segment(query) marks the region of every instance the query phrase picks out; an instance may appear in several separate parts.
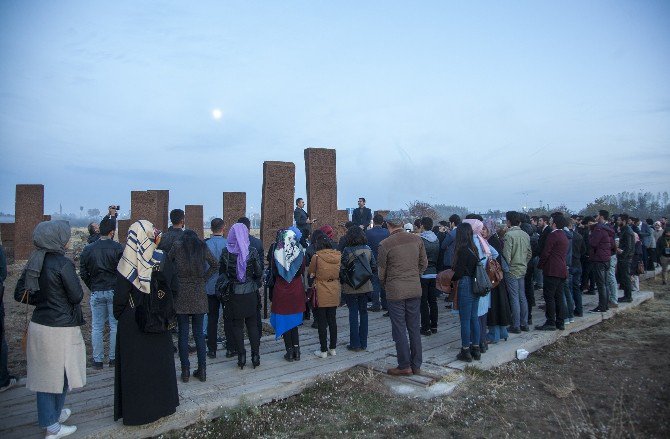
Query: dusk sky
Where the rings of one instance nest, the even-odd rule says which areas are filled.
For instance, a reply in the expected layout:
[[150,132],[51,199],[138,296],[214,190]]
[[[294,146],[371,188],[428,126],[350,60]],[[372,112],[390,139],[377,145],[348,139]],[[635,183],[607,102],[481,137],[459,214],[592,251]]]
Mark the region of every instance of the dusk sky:
[[304,147],[336,148],[339,208],[354,207],[359,196],[365,196],[371,209],[396,209],[413,200],[460,205],[479,211],[562,203],[577,210],[597,196],[625,191],[670,191],[670,1],[507,1],[503,2],[399,1],[226,1],[168,2],[34,1],[0,1],[0,212],[14,212],[15,183],[44,183],[46,212],[72,212],[119,203],[127,213],[131,190],[170,189],[170,208],[204,203],[206,216],[221,215],[222,191],[246,191],[249,212],[260,211],[263,160],[293,161],[296,165],[296,196],[305,196]]

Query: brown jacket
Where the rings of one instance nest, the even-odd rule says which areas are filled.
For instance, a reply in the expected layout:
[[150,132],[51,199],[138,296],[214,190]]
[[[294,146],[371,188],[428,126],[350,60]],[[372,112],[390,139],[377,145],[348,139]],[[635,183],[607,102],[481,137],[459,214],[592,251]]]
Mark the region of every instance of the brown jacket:
[[339,280],[341,254],[338,250],[324,249],[316,252],[310,261],[309,270],[309,275],[315,274],[315,284],[318,302],[319,307],[337,307],[340,303],[340,298],[341,288]]
[[420,275],[426,270],[428,262],[423,240],[417,235],[401,230],[397,230],[381,242],[378,249],[378,273],[381,285],[386,292],[386,300],[395,301],[421,297]]
[[175,267],[179,280],[179,292],[175,299],[174,304],[175,310],[177,314],[204,314],[208,312],[208,300],[205,291],[205,283],[213,274],[218,273],[219,263],[206,246],[203,250],[204,260],[202,261],[204,269],[205,261],[209,266],[208,270],[202,272],[202,276],[195,276],[188,272],[188,263],[185,252],[182,245],[182,241],[176,241],[173,245],[168,255]]

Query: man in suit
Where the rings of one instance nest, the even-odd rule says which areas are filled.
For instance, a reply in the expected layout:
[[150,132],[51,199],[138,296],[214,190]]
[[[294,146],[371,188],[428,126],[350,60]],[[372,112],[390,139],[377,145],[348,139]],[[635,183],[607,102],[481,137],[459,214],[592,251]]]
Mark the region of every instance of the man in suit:
[[368,229],[372,220],[372,214],[370,209],[365,206],[366,200],[362,197],[358,199],[358,208],[353,211],[352,217],[352,221],[354,225],[360,227],[364,230]]
[[303,248],[307,248],[307,241],[311,234],[312,225],[317,219],[310,219],[307,213],[304,209],[305,203],[302,198],[296,198],[296,207],[294,211],[294,219],[296,226],[300,231],[302,235],[300,242]]

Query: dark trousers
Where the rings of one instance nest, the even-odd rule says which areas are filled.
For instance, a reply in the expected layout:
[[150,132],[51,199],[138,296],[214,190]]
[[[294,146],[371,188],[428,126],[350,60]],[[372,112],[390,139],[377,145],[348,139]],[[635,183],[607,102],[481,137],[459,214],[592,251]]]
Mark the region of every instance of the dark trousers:
[[343,294],[344,298],[349,310],[350,340],[350,347],[367,349],[368,326],[367,293],[360,293],[358,294]]
[[560,327],[564,326],[564,320],[567,314],[566,312],[564,298],[564,289],[565,279],[552,276],[546,276],[545,274],[543,285],[543,295],[545,300],[546,306],[545,314],[546,318],[546,324]]
[[[220,308],[224,305],[216,295],[208,295],[208,304],[209,308],[208,312],[207,333],[207,349],[211,352],[216,352],[217,348],[219,313]],[[227,350],[235,351],[236,347],[233,341],[232,320],[224,318],[224,326],[225,346]]]
[[186,369],[190,368],[188,339],[189,337],[189,319],[191,320],[192,326],[193,336],[196,345],[198,362],[198,368],[202,368],[206,367],[206,350],[204,336],[202,329],[203,325],[204,314],[177,314],[178,332],[178,349],[181,366]]
[[618,259],[616,268],[617,274],[620,279],[621,288],[623,289],[624,293],[624,298],[628,299],[632,298],[632,287],[631,283],[630,272],[631,258],[627,258],[625,259]]
[[606,284],[606,280],[609,268],[609,262],[593,262],[590,264],[593,272],[595,276],[595,283],[597,287],[598,291],[598,307],[602,310],[608,310],[608,298]]
[[571,292],[574,303],[574,313],[580,316],[583,312],[581,283],[582,277],[582,273],[581,266],[576,268],[570,268],[570,272],[572,277],[571,288]]
[[421,316],[421,330],[428,330],[432,328],[437,328],[438,320],[437,295],[435,291],[436,279],[432,278],[432,279],[421,278],[420,282],[421,284],[422,292],[420,308]]
[[[318,330],[321,352],[325,352],[329,349],[335,349],[337,344],[337,334],[336,311],[337,307],[319,307],[314,310],[317,320]],[[327,342],[327,332],[330,335],[329,344]]]
[[232,320],[232,330],[235,350],[239,353],[245,352],[244,341],[244,328],[246,324],[247,333],[248,333],[252,354],[259,352],[260,336],[258,331],[257,318],[255,314],[253,316]]
[[298,327],[295,327],[281,335],[287,349],[295,347],[299,347],[299,336]]
[[392,336],[395,343],[399,369],[406,369],[410,367],[414,369],[420,369],[422,362],[422,348],[420,330],[420,298],[414,298],[396,301],[387,301],[388,311],[392,326]]
[[524,293],[526,300],[528,312],[527,314],[529,319],[532,320],[532,307],[535,306],[534,285],[533,279],[534,269],[534,264],[530,261],[526,273],[524,277]]

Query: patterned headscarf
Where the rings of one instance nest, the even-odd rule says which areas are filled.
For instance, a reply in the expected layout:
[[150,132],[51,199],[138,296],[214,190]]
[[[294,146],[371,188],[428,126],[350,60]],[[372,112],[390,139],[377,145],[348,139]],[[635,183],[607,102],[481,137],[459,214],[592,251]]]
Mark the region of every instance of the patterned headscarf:
[[137,289],[146,294],[150,294],[150,287],[152,270],[161,263],[164,257],[163,251],[157,250],[155,241],[160,232],[155,228],[151,222],[144,220],[139,220],[132,224],[129,229],[127,242],[121,259],[117,267],[117,271],[133,284]]
[[487,241],[482,237],[482,232],[484,225],[482,221],[475,219],[466,219],[462,222],[470,224],[473,230],[473,233],[479,241],[482,249],[487,256],[491,256],[491,252]]
[[302,265],[304,255],[301,247],[299,243],[300,236],[296,232],[292,226],[291,228],[278,231],[274,254],[277,269],[280,276],[288,282],[291,282]]
[[246,278],[246,272],[249,253],[249,232],[246,226],[241,223],[236,223],[229,230],[226,248],[228,252],[237,255],[237,260],[236,267],[237,277],[240,282],[245,282]]

